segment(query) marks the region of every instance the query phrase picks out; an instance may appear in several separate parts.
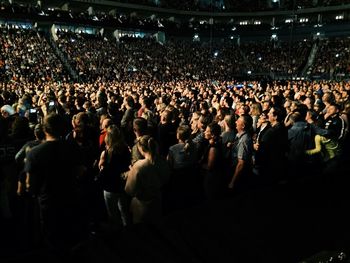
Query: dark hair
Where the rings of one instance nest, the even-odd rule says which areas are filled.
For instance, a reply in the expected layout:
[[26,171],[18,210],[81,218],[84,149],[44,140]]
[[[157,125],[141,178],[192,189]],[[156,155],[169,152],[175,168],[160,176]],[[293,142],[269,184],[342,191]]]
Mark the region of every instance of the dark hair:
[[135,103],[134,98],[132,96],[128,96],[126,99],[126,102],[128,106],[133,107],[134,107]]
[[43,126],[42,124],[36,124],[34,129],[34,133],[35,137],[39,140],[43,140],[45,139],[45,135],[44,131]]
[[244,105],[242,106],[244,113],[245,114],[249,114],[250,110],[250,107],[248,105]]
[[64,119],[59,115],[55,113],[51,113],[46,116],[45,116],[43,124],[44,131],[55,138],[58,138],[63,135],[64,129]]
[[283,121],[285,117],[285,112],[286,111],[282,110],[282,108],[274,106],[272,106],[273,111],[274,109],[273,114],[276,117],[278,118],[276,118],[277,122],[283,122]]
[[215,122],[210,123],[207,127],[209,128],[209,129],[211,133],[215,138],[219,138],[221,134],[221,128],[219,124]]
[[148,109],[151,108],[152,104],[152,101],[150,97],[148,97],[144,96],[142,99],[144,104]]
[[226,97],[225,97],[224,101],[225,101],[228,107],[231,108],[233,104],[233,98],[229,96],[228,96]]
[[11,135],[13,138],[20,139],[26,139],[31,135],[32,137],[32,132],[29,125],[29,121],[27,118],[23,117],[17,116],[14,120],[12,124],[12,131]]
[[163,111],[162,114],[163,115],[164,113],[164,117],[163,117],[166,123],[170,123],[173,119],[174,115],[173,117],[173,112],[168,109],[167,109]]
[[251,133],[253,128],[253,121],[252,117],[248,114],[244,114],[239,117],[242,118],[243,118],[245,128],[243,129],[247,132]]
[[295,121],[303,121],[305,120],[308,109],[306,105],[304,104],[300,104],[296,110],[293,112],[298,112],[300,115],[300,120],[299,118]]
[[191,128],[187,125],[180,125],[177,129],[177,135],[180,140],[184,142],[185,142],[190,139],[191,133]]
[[141,117],[138,117],[133,120],[133,127],[134,131],[138,133],[140,136],[145,135],[147,134],[148,130],[148,125],[147,120]]
[[187,125],[180,125],[177,130],[177,134],[178,138],[179,139],[184,142],[185,142],[185,144],[184,148],[185,154],[189,154],[189,150],[192,143],[191,138],[190,140],[191,134],[191,128]]
[[317,120],[317,116],[318,116],[315,110],[311,109],[309,109],[308,112],[310,115],[310,117],[312,121],[316,121]]

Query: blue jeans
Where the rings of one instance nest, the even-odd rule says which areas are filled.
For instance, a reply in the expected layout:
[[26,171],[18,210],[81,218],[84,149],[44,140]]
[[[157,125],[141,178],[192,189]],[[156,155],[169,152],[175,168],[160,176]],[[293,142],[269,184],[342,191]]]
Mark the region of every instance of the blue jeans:
[[112,223],[114,223],[118,226],[126,226],[128,222],[128,211],[126,197],[123,193],[116,193],[104,191],[104,198],[107,211],[109,217]]

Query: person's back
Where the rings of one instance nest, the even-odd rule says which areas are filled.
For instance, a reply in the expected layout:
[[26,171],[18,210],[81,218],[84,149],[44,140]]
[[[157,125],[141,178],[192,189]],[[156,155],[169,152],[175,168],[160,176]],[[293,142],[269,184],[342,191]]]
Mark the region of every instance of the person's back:
[[25,170],[28,176],[27,188],[33,195],[38,197],[42,224],[45,238],[49,245],[60,252],[63,252],[80,241],[85,230],[81,218],[79,199],[77,184],[78,177],[82,175],[83,170],[82,161],[79,156],[81,156],[77,145],[59,139],[60,130],[62,127],[62,118],[55,114],[49,114],[44,121],[44,130],[46,137],[46,142],[34,147],[28,154],[26,158]]
[[127,174],[127,180],[125,190],[129,195],[133,197],[130,206],[131,211],[134,223],[156,223],[160,220],[162,212],[162,189],[169,179],[170,173],[166,161],[160,157],[156,152],[157,145],[154,139],[147,135],[140,137],[138,142],[138,146],[145,159],[139,160],[135,163]]

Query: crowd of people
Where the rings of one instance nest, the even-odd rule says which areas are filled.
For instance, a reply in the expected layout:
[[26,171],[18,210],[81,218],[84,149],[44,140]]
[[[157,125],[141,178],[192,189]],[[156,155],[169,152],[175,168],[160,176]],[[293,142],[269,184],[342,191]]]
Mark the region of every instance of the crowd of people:
[[346,39],[338,38],[322,40],[319,43],[318,51],[315,58],[315,62],[313,66],[309,70],[308,74],[318,75],[323,76],[329,76],[334,77],[338,74],[342,75],[348,73],[350,68],[349,61],[349,48],[350,40],[345,38]]
[[[159,223],[163,215],[204,202],[213,202],[261,188],[311,177],[315,180],[332,176],[343,167],[349,148],[348,130],[350,105],[349,100],[350,86],[348,82],[276,82],[265,85],[259,82],[243,83],[220,81],[216,82],[185,80],[176,82],[144,81],[135,80],[127,82],[109,82],[97,81],[93,84],[76,84],[47,82],[40,85],[18,85],[14,83],[3,83],[1,89],[1,205],[2,217],[22,218],[25,211],[36,227],[41,221],[44,236],[51,246],[61,252],[88,233],[96,231],[102,222],[116,229],[139,223]],[[23,205],[32,208],[38,200],[39,214],[28,213],[29,208],[23,209]]]
[[0,70],[1,74],[0,79],[3,83],[10,79],[21,82],[25,80],[31,82],[46,81],[62,79],[68,76],[63,66],[52,50],[45,38],[34,30],[27,30],[16,28],[12,28],[0,27]]
[[[81,81],[91,83],[99,79],[103,81],[127,81],[130,77],[144,81],[155,79],[162,81],[169,81],[189,79],[200,80],[226,80],[228,75],[235,78],[249,74],[258,75],[268,75],[279,74],[285,76],[300,75],[308,61],[312,46],[317,44],[318,48],[314,61],[307,71],[308,78],[316,77],[336,79],[340,75],[342,79],[349,75],[349,52],[347,39],[332,39],[316,41],[309,40],[297,41],[290,43],[282,41],[273,41],[258,43],[243,43],[239,44],[228,41],[208,43],[194,42],[172,39],[163,44],[159,43],[153,38],[138,38],[122,37],[119,42],[96,35],[58,31],[57,46]],[[2,81],[16,80],[20,78],[29,82],[54,80],[64,82],[69,81],[70,77],[61,62],[50,47],[45,37],[34,30],[14,29],[3,28],[1,37],[2,49],[0,60],[0,69]],[[22,41],[30,37],[31,44]],[[327,54],[326,60],[322,55]]]
[[[239,82],[232,77],[239,64],[239,52],[228,48],[220,49],[214,59],[211,53],[219,47],[179,42],[162,45],[150,39],[129,39],[113,44],[103,39],[61,33],[58,45],[66,53],[84,81],[77,83],[67,82],[57,61],[52,69],[48,64],[53,58],[44,44],[39,52],[38,36],[28,32],[27,49],[23,49],[22,38],[12,39],[12,34],[2,34],[3,62],[5,70],[1,71],[0,96],[0,190],[0,218],[13,220],[32,246],[45,243],[55,252],[65,254],[76,244],[106,226],[116,231],[135,224],[159,224],[164,216],[205,202],[210,203],[237,196],[258,189],[305,180],[326,180],[342,173],[349,156],[350,82],[320,81],[247,81]],[[45,71],[27,71],[38,67],[42,65]],[[17,65],[16,61],[29,64]],[[235,56],[238,62],[232,61]]]

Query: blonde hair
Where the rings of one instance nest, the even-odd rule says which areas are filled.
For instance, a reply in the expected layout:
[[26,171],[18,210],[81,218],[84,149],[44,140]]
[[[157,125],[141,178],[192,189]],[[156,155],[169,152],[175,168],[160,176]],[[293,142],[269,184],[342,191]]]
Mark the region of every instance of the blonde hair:
[[138,145],[144,153],[149,153],[151,157],[151,162],[154,163],[156,159],[157,159],[159,154],[158,151],[158,145],[154,138],[148,135],[143,135],[145,136],[140,137],[138,141]]
[[116,151],[116,152],[120,153],[126,146],[126,144],[123,135],[120,130],[116,125],[110,125],[107,129],[105,140],[108,152]]

